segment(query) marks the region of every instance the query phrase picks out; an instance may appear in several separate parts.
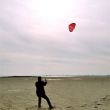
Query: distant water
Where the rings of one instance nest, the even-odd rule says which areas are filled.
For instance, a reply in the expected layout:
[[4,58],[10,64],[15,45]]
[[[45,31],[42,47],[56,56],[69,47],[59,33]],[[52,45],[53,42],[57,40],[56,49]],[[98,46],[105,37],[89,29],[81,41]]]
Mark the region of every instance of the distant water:
[[[69,74],[63,73],[35,73],[28,75],[30,74],[10,74],[12,73],[8,74],[9,73],[5,74],[1,74],[0,72],[0,77],[21,77],[22,76],[23,77],[35,77],[39,76],[46,77],[71,77],[84,76],[90,76],[88,77],[93,76],[110,76],[110,73],[105,73],[99,72],[101,73],[67,73]],[[19,76],[19,75],[20,75],[20,76]]]
[[[65,77],[63,78],[69,77],[67,78],[72,77],[110,77],[110,75],[35,75],[37,76],[34,75],[32,76],[0,76],[1,77],[38,77],[39,76],[44,77],[48,77],[52,78],[53,76],[53,78],[57,77],[57,81],[58,80],[61,80],[60,79],[60,77]],[[56,79],[48,79],[50,80],[54,80]],[[58,78],[59,76],[59,79],[58,79]]]

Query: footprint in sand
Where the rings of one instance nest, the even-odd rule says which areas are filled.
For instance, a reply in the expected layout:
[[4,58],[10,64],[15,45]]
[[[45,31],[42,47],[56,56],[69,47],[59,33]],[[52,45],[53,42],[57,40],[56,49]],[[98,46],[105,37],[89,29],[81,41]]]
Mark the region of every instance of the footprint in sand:
[[101,98],[100,101],[110,100],[110,95],[105,95],[105,97]]
[[71,106],[68,106],[64,109],[67,110],[73,110],[75,109]]
[[80,107],[86,107],[88,105],[86,104],[85,104]]
[[110,95],[105,95],[104,97],[100,98],[98,98],[100,99],[91,103],[85,104],[84,104],[81,106],[79,106],[83,109],[82,110],[88,109],[86,110],[108,110],[109,107],[110,109]]

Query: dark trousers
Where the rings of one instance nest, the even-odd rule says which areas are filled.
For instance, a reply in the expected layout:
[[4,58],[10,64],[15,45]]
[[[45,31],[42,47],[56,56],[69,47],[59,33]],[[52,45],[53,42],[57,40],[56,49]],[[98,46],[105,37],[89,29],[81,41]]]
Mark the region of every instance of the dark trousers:
[[52,107],[51,103],[49,99],[46,95],[42,95],[44,96],[38,96],[38,107],[41,107],[41,98],[44,98],[47,102],[49,106],[50,109]]

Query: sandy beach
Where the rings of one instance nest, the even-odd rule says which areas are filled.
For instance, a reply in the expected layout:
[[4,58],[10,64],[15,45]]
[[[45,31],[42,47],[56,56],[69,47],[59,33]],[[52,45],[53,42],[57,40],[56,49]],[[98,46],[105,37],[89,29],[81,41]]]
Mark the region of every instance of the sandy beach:
[[[54,109],[57,110],[110,110],[110,77],[76,77],[62,78],[56,77],[58,78],[47,78],[48,82],[47,86],[45,88],[47,96],[49,97],[52,103],[55,107]],[[35,93],[35,82],[37,79],[37,77],[10,77],[8,78],[0,78],[0,110],[48,110],[48,106],[46,101],[44,100],[42,100],[42,108],[38,109],[37,104],[38,102],[37,97]]]

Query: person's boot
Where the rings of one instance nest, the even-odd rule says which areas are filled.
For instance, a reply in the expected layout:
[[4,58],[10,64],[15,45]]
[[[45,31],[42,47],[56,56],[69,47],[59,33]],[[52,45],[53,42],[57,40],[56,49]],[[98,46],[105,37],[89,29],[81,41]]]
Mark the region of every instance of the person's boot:
[[51,106],[50,105],[49,109],[53,109],[55,107]]

